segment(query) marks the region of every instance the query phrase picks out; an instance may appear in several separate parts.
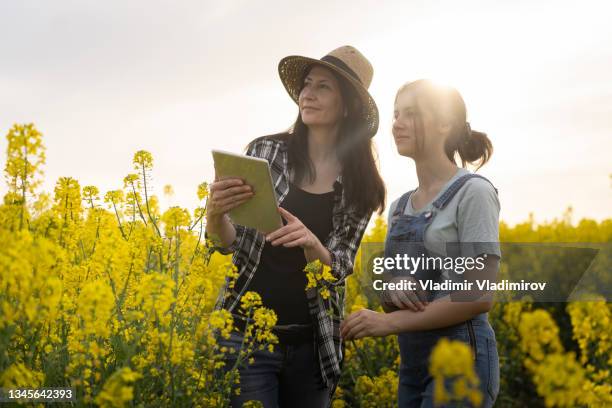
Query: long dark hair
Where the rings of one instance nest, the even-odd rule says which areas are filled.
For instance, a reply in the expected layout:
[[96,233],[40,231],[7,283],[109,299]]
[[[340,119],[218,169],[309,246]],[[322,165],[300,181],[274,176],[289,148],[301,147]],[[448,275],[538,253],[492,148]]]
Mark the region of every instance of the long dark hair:
[[[469,124],[466,120],[467,116],[465,103],[459,92],[451,87],[439,85],[428,79],[421,79],[404,85],[396,93],[396,101],[401,92],[408,90],[413,91],[418,105],[424,105],[431,109],[436,119],[450,124],[451,128],[450,134],[445,143],[444,150],[450,161],[456,164],[456,155],[460,159],[462,168],[468,163],[475,165],[477,170],[483,166],[490,158],[493,152],[493,146],[486,133],[472,130]],[[416,128],[422,132],[422,123]],[[422,149],[422,138],[420,144]]]
[[[336,148],[338,157],[342,170],[342,181],[346,203],[360,213],[369,214],[377,210],[381,215],[385,206],[386,189],[383,181],[379,173],[376,161],[374,147],[362,114],[362,105],[351,85],[340,76],[331,70],[338,81],[342,98],[347,114],[340,125]],[[290,132],[271,136],[270,137],[287,141],[289,163],[293,172],[293,183],[300,184],[306,177],[311,184],[316,178],[316,170],[308,154],[308,128],[303,122],[299,112]],[[302,79],[302,85],[310,70],[307,69]]]

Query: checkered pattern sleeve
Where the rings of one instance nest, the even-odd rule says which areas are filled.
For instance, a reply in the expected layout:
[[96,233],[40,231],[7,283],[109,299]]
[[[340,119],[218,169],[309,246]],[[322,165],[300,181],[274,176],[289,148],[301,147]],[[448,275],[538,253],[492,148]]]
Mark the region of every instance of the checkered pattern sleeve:
[[336,235],[332,238],[328,248],[330,252],[332,261],[331,268],[331,272],[337,280],[334,285],[342,284],[346,278],[353,272],[354,259],[362,238],[372,214],[359,214],[354,211],[350,211],[347,217],[347,223],[341,228],[340,233]]

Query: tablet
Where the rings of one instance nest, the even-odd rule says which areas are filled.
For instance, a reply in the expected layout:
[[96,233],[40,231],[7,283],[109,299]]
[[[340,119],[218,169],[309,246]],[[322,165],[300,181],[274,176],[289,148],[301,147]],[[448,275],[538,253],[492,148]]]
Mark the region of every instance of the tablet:
[[273,187],[269,163],[264,159],[217,150],[212,150],[215,172],[219,179],[234,177],[240,178],[252,187],[255,194],[251,199],[239,206],[229,211],[230,219],[236,224],[254,228],[264,233],[268,233],[277,229],[283,225],[277,206],[277,199]]

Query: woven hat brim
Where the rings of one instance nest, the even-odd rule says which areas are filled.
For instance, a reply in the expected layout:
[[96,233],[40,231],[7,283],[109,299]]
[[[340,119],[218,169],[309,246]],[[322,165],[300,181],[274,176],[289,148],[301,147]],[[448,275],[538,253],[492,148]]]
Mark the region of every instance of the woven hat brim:
[[330,63],[316,59],[300,56],[289,56],[282,59],[279,63],[278,69],[281,80],[285,88],[296,104],[298,103],[299,95],[302,85],[302,80],[306,69],[313,64],[322,65],[332,70],[348,81],[352,85],[361,101],[362,105],[362,117],[367,126],[369,136],[372,137],[376,134],[379,126],[379,115],[377,106],[374,100],[365,87],[359,81],[343,70]]

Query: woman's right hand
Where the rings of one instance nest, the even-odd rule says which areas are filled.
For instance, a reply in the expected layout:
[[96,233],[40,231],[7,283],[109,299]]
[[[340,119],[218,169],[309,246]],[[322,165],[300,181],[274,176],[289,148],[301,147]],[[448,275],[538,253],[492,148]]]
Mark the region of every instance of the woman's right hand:
[[427,300],[426,292],[419,288],[419,284],[414,278],[405,276],[395,276],[388,281],[394,283],[399,283],[404,280],[410,280],[416,283],[417,290],[389,290],[383,291],[382,296],[383,309],[386,311],[391,311],[401,309],[408,309],[416,312],[425,310],[425,306],[428,304]]
[[207,207],[207,215],[209,221],[221,220],[228,211],[243,204],[251,198],[254,194],[252,187],[245,183],[242,179],[233,177],[231,178],[225,178],[221,180],[215,180],[210,186],[210,195]]

